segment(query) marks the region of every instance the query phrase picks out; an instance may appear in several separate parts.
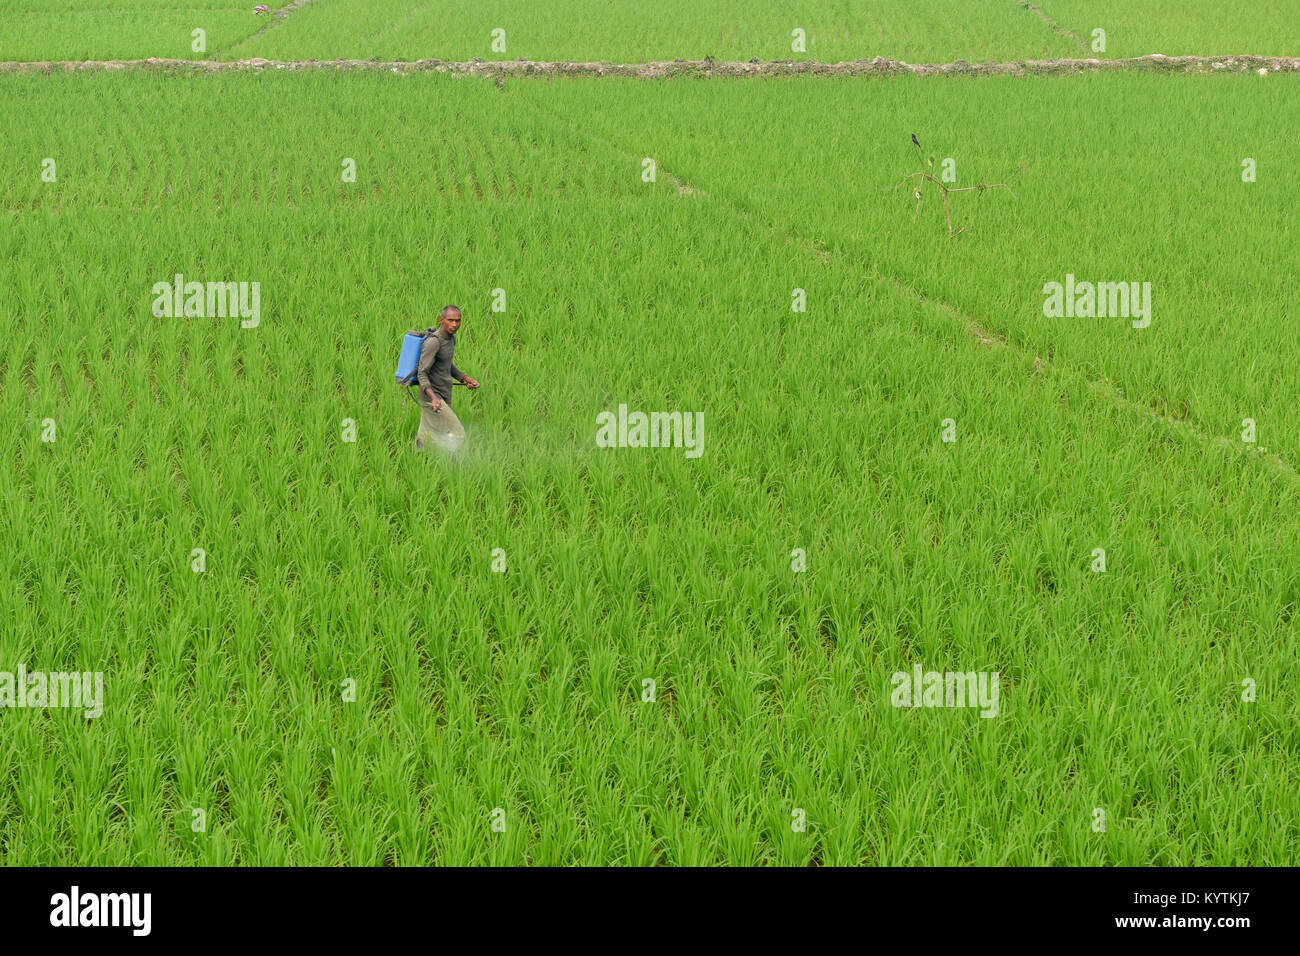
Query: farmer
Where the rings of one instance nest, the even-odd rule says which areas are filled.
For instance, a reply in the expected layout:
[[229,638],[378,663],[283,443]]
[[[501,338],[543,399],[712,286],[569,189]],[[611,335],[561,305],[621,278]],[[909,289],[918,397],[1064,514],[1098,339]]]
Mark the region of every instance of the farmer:
[[452,383],[453,378],[471,389],[479,388],[479,382],[463,374],[453,363],[455,335],[461,324],[461,313],[458,307],[449,304],[441,310],[438,330],[425,338],[418,365],[418,383],[420,391],[421,420],[416,440],[416,450],[424,450],[431,442],[439,444],[454,453],[465,440],[464,428],[451,407]]

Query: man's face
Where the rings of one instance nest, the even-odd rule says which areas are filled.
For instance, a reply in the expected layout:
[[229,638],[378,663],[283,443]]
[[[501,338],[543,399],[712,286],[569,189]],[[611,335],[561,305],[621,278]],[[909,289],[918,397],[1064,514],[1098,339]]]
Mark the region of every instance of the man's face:
[[452,311],[441,317],[440,320],[441,327],[450,334],[455,334],[459,328],[461,323],[461,315],[459,311]]

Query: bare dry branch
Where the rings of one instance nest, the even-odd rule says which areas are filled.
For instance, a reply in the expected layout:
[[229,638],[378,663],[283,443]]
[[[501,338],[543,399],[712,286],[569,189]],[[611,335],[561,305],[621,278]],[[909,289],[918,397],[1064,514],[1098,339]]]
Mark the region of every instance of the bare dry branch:
[[[996,188],[1005,188],[1014,199],[1015,195],[1008,184],[1026,167],[1022,164],[1017,167],[1005,182],[993,183],[986,183],[981,179],[976,185],[961,187],[953,187],[924,169],[905,175],[900,182],[889,188],[896,189],[916,180],[932,183],[939,188],[942,197],[950,240],[968,230],[970,226],[964,226],[954,232],[949,199],[949,193],[969,191],[977,191],[980,197],[988,190]],[[917,203],[914,213],[914,222],[919,214],[919,210],[922,194],[918,184],[914,192]],[[913,143],[916,148],[918,161],[924,165],[919,144],[913,135]]]

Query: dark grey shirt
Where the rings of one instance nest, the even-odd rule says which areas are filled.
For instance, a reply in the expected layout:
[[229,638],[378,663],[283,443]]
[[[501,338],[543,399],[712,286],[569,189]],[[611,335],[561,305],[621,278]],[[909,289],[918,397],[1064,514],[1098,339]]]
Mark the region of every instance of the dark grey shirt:
[[444,402],[451,403],[453,379],[460,382],[465,376],[453,363],[455,337],[439,327],[436,331],[425,338],[422,348],[418,365],[418,379],[422,399],[428,401],[424,389],[431,388]]

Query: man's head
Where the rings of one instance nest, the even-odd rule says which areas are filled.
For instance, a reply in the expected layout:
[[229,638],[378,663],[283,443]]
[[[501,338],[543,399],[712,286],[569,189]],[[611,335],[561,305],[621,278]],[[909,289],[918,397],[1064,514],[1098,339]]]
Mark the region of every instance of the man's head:
[[461,323],[461,313],[459,308],[453,305],[448,305],[441,310],[440,317],[440,327],[449,334],[455,334],[459,328]]

